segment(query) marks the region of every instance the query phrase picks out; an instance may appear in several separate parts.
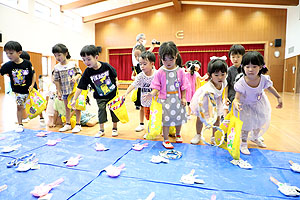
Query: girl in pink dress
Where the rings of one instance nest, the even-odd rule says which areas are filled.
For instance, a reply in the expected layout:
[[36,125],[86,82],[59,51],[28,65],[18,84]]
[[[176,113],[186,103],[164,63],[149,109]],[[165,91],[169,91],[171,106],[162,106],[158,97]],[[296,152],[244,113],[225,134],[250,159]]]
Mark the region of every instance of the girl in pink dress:
[[271,114],[271,110],[270,103],[264,91],[265,88],[270,92],[277,98],[278,104],[275,108],[282,108],[282,101],[281,97],[273,86],[273,84],[268,75],[264,75],[268,70],[265,65],[263,57],[259,52],[254,51],[252,52],[248,52],[243,56],[241,65],[244,76],[238,80],[234,86],[236,93],[235,98],[233,102],[235,107],[240,113],[240,118],[243,122],[241,137],[242,139],[240,151],[244,154],[251,154],[247,146],[248,133],[252,131],[252,142],[256,143],[260,147],[266,148],[266,146],[263,141],[258,138],[265,133],[269,125]]

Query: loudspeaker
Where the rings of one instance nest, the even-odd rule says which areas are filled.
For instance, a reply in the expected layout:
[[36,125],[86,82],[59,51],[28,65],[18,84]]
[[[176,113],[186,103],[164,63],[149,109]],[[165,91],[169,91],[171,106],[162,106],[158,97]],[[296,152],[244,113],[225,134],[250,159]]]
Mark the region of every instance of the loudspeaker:
[[102,47],[101,46],[97,46],[98,53],[101,53],[102,51]]
[[275,39],[275,47],[281,47],[281,39]]
[[0,42],[2,42],[2,33],[0,33]]

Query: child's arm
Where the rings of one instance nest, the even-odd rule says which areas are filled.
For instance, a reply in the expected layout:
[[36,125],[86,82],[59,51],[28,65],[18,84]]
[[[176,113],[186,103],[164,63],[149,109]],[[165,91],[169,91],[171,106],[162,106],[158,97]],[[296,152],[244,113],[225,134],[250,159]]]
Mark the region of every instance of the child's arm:
[[119,82],[117,76],[116,79],[116,86],[119,87]]
[[127,89],[124,95],[124,98],[126,98],[130,92],[134,89],[136,88],[131,84]]
[[152,91],[144,95],[144,97],[148,100],[149,100],[153,97],[155,97],[158,93],[159,91],[156,89],[152,89]]
[[81,94],[82,90],[82,89],[77,88],[72,101],[70,105],[71,105],[72,108],[75,108],[76,101],[79,95]]
[[277,99],[278,105],[277,104],[276,108],[282,108],[283,106],[282,99],[278,92],[277,91],[272,85],[271,87],[267,88]]
[[185,106],[187,102],[186,99],[186,90],[182,90],[181,93],[181,104]]
[[239,111],[243,110],[242,109],[241,107],[240,98],[241,94],[238,92],[236,92],[235,99],[233,100],[233,104],[235,108]]
[[136,71],[133,71],[131,77],[132,80],[135,80],[136,73],[134,72]]
[[56,88],[57,92],[57,96],[59,100],[62,100],[62,96],[60,84],[58,81],[54,81]]
[[31,91],[33,88],[36,81],[36,73],[33,73],[32,83],[31,84],[28,90],[29,91]]

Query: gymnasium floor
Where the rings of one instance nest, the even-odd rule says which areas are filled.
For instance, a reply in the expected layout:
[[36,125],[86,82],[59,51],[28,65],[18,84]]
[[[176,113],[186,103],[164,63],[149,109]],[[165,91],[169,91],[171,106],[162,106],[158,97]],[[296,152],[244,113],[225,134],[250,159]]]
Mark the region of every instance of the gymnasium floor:
[[[80,134],[58,133],[59,127],[51,129],[40,127],[38,119],[34,119],[24,125],[26,129],[24,133],[18,134],[13,131],[16,122],[14,99],[10,96],[0,96],[1,113],[0,120],[0,137],[5,138],[0,141],[0,146],[22,143],[22,147],[18,150],[8,154],[0,153],[0,186],[5,184],[9,187],[0,193],[0,199],[36,199],[28,193],[36,186],[44,182],[49,183],[63,177],[65,181],[51,191],[52,199],[146,199],[151,192],[155,193],[155,199],[211,199],[212,195],[216,195],[216,199],[300,199],[293,197],[289,198],[281,194],[268,178],[272,176],[283,182],[300,187],[300,173],[292,172],[289,167],[289,159],[300,164],[300,148],[299,131],[300,117],[299,106],[300,100],[299,95],[283,93],[284,108],[280,110],[274,109],[276,102],[273,96],[268,95],[273,109],[271,125],[264,137],[269,150],[264,150],[253,148],[250,156],[241,156],[254,167],[249,171],[230,164],[231,158],[227,151],[219,148],[202,145],[192,145],[188,143],[195,133],[195,117],[182,127],[184,144],[175,144],[175,149],[182,152],[182,158],[175,160],[170,160],[170,164],[155,164],[150,162],[151,156],[156,155],[164,149],[161,144],[162,137],[155,141],[148,141],[142,140],[144,132],[137,133],[133,130],[138,124],[138,113],[128,98],[126,101],[130,122],[126,124],[119,124],[118,130],[119,136],[111,139],[111,122],[105,126],[106,134],[101,138],[88,137],[97,133],[99,126],[90,128],[84,127]],[[12,168],[6,168],[6,163],[26,153],[36,153],[41,169],[25,172],[17,172]],[[180,182],[181,175],[189,173],[194,168],[196,175],[206,183],[189,185]],[[110,164],[118,166],[124,163],[125,169],[118,178],[109,178],[103,169]],[[62,162],[68,158],[80,154],[83,158],[76,167],[66,167]],[[103,152],[94,151],[95,143],[102,143],[111,150]],[[53,147],[45,146],[47,139],[56,139],[61,137],[62,141]],[[131,150],[132,144],[149,143],[142,151]],[[41,131],[51,131],[48,137],[42,138],[34,136]],[[92,110],[97,106],[92,102]],[[256,145],[250,144],[250,148]]]

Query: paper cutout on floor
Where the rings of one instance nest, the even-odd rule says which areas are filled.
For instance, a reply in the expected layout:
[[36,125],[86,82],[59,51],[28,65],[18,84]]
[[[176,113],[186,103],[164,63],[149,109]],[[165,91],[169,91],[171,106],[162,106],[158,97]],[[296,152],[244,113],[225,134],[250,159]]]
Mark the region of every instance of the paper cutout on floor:
[[10,152],[18,150],[22,145],[23,144],[16,144],[18,145],[7,146],[3,146],[1,152],[4,153],[10,153]]
[[278,186],[278,190],[283,194],[287,196],[299,196],[300,194],[300,190],[299,188],[295,186],[291,186],[285,183],[282,183],[278,181],[278,180],[273,177],[270,177],[270,179],[272,182]]
[[125,167],[125,164],[123,164],[118,167],[111,165],[110,165],[104,169],[109,177],[113,177],[114,178],[119,176],[122,170],[123,171]]
[[197,183],[200,184],[204,184],[204,180],[200,179],[197,179],[198,175],[193,175],[195,174],[195,170],[193,168],[190,173],[185,175],[182,175],[180,182],[187,184],[193,184]]
[[133,144],[133,145],[132,149],[137,151],[141,151],[144,147],[148,147],[148,143],[143,143],[145,144],[136,143],[138,144]]
[[99,143],[96,143],[96,145],[95,150],[98,151],[106,151],[110,149],[108,148],[106,148],[103,144]]
[[38,197],[42,197],[46,195],[55,187],[59,186],[64,180],[65,179],[61,178],[57,180],[52,183],[45,185],[45,183],[40,184],[42,185],[36,186],[35,186],[34,190],[30,192],[33,196]]

